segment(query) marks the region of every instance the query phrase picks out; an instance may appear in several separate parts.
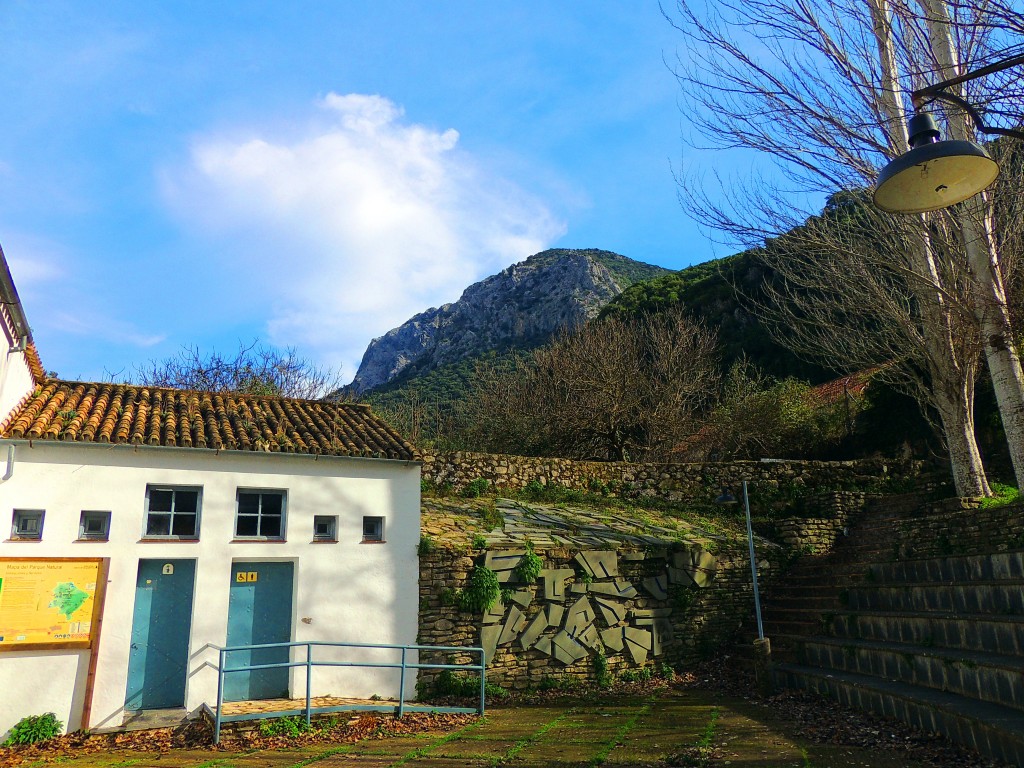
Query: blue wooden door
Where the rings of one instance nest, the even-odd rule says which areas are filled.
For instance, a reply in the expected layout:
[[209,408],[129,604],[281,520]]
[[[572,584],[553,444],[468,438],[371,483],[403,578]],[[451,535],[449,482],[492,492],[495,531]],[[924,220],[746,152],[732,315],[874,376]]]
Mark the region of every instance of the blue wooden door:
[[[276,562],[235,562],[232,567],[232,578],[230,591],[227,642],[228,647],[291,641],[292,613],[293,563]],[[237,701],[287,697],[289,686],[289,668],[275,668],[231,673],[225,674],[224,697],[225,701]],[[290,657],[289,649],[285,647],[231,652],[227,654],[225,668],[288,662]]]
[[195,560],[139,560],[130,648],[125,710],[176,708],[184,706],[195,571]]

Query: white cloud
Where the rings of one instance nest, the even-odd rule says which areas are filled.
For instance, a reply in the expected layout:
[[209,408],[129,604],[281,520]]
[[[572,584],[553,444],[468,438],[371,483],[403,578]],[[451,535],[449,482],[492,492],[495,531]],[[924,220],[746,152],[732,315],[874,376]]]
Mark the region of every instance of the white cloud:
[[93,338],[112,343],[144,349],[154,347],[167,339],[167,334],[153,334],[140,331],[133,323],[114,320],[104,315],[82,310],[74,312],[58,311],[50,320],[53,326],[59,328],[61,333]]
[[458,149],[459,133],[407,122],[400,107],[382,96],[331,93],[318,103],[315,117],[296,135],[273,138],[267,128],[240,138],[205,136],[194,142],[188,170],[162,174],[166,198],[191,223],[198,221],[230,242],[240,282],[266,299],[267,326],[274,344],[293,344],[331,363],[343,362],[350,376],[367,342],[425,308],[455,299],[468,284],[544,248],[566,229],[540,200],[487,170],[486,164]]

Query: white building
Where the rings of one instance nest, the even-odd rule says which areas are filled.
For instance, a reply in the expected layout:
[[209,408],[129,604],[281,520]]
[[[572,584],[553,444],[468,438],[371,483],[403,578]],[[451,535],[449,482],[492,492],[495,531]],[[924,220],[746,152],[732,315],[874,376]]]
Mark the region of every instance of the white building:
[[[0,322],[8,350],[0,366],[0,505],[0,691],[0,736],[25,715],[54,711],[68,729],[113,727],[138,710],[213,707],[217,693],[217,646],[312,640],[404,645],[416,642],[418,605],[419,467],[414,449],[361,405],[258,396],[232,395],[46,379],[0,252]],[[321,666],[313,671],[312,695],[398,696],[398,675],[394,670]],[[226,700],[305,696],[305,669],[239,671],[226,677]],[[264,664],[287,660],[289,651],[236,652],[229,665]],[[315,658],[394,660],[382,651],[319,650]],[[292,660],[305,659],[305,648],[290,650]],[[408,676],[406,694],[411,695],[415,675]]]

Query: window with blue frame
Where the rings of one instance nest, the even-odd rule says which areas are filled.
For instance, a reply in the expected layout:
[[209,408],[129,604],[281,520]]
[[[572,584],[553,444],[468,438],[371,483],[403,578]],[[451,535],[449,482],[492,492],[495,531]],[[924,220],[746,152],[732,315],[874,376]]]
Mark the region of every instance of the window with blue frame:
[[285,495],[284,491],[245,490],[239,489],[237,493],[237,508],[235,526],[235,538],[243,539],[250,538],[258,539],[281,540],[285,539]]
[[173,487],[147,486],[147,507],[144,536],[148,538],[199,539],[199,531],[201,496],[201,489],[193,487]]

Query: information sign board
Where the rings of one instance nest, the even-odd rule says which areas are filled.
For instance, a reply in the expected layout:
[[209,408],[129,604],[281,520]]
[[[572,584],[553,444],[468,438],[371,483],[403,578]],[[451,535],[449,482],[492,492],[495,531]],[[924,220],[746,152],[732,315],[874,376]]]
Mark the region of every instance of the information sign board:
[[0,558],[0,651],[34,648],[88,648],[91,644],[98,614],[97,590],[100,583],[103,559],[62,559]]

